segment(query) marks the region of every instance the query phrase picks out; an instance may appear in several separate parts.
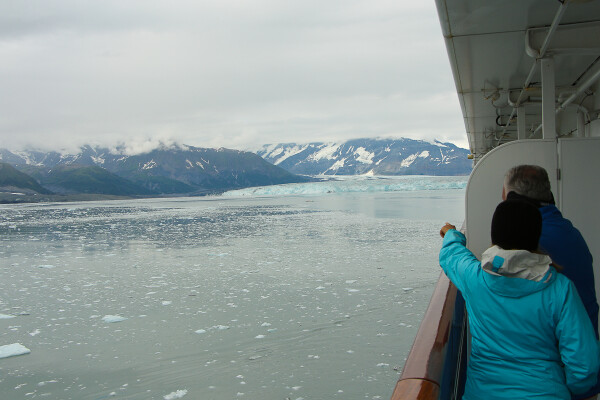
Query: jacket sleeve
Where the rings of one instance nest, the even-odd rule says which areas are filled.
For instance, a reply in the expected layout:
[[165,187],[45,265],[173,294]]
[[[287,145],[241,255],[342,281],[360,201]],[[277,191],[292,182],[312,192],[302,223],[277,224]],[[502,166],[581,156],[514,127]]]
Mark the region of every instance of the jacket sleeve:
[[557,325],[556,331],[561,357],[565,371],[566,383],[572,394],[582,394],[595,385],[600,367],[600,346],[589,318],[581,300],[572,282],[568,280],[568,286]]
[[441,251],[439,257],[440,265],[447,276],[463,294],[467,286],[466,282],[471,272],[479,268],[480,263],[472,252],[465,247],[466,239],[463,234],[455,230],[451,229],[445,234]]

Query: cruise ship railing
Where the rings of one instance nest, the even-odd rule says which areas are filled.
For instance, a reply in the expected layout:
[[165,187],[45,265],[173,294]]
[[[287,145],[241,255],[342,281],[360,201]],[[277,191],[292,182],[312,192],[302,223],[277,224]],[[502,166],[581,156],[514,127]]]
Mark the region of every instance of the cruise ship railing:
[[466,369],[467,328],[464,301],[456,288],[442,272],[439,278],[428,307],[420,326],[401,375],[392,394],[391,400],[429,400],[440,399],[447,400],[460,398],[464,389],[464,381]]

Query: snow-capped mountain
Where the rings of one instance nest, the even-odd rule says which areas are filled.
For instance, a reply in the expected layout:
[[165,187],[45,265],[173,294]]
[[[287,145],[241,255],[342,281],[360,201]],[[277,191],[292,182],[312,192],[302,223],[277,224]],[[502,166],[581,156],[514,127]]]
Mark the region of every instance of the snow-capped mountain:
[[[113,193],[115,185],[121,185],[117,193],[121,195],[124,179],[143,189],[143,194],[190,193],[209,193],[238,188],[296,182],[304,182],[311,179],[304,177],[296,176],[281,168],[273,165],[253,153],[227,149],[212,149],[183,146],[156,149],[144,154],[128,155],[109,149],[84,146],[76,154],[63,154],[55,152],[22,151],[16,152],[0,149],[0,161],[14,166],[21,171],[32,176],[43,186],[52,186],[52,192]],[[126,191],[128,195],[134,186],[129,186]],[[77,185],[73,184],[73,179],[77,180]]]
[[446,176],[471,174],[472,163],[468,158],[470,151],[456,146],[450,143],[444,143],[437,141],[432,142],[402,138],[403,139],[358,139],[335,143],[325,143],[321,142],[304,144],[290,143],[264,145],[257,153],[266,160],[295,174],[316,175],[440,175]]

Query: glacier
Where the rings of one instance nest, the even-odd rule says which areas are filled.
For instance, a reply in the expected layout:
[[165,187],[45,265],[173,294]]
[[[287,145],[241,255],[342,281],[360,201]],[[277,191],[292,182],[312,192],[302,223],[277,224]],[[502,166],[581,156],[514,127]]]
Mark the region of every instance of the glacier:
[[467,183],[468,177],[464,176],[451,176],[445,177],[435,176],[401,176],[397,177],[362,175],[360,176],[347,176],[343,177],[337,176],[333,179],[329,176],[317,176],[323,181],[304,183],[297,183],[278,185],[254,187],[236,190],[228,191],[220,196],[225,197],[279,196],[301,195],[317,195],[341,193],[366,192],[370,193],[381,192],[395,192],[429,190],[464,189]]

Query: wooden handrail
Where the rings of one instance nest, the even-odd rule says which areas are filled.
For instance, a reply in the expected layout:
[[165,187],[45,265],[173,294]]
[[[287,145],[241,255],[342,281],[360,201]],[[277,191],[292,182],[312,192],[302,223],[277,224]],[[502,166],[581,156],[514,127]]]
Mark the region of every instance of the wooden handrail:
[[433,400],[439,397],[443,368],[451,330],[453,316],[457,293],[457,290],[442,271],[433,293],[428,307],[420,326],[403,370],[392,395],[391,400]]

